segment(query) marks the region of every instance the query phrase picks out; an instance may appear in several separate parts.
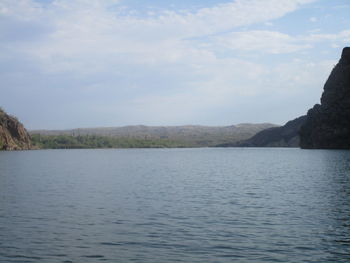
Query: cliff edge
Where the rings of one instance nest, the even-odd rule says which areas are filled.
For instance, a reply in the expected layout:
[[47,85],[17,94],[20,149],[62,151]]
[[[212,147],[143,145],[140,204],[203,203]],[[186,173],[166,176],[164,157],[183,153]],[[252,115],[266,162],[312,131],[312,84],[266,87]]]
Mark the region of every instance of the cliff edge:
[[32,148],[31,143],[30,137],[28,133],[22,124],[14,117],[9,115],[4,111],[0,107],[0,150],[27,150]]
[[324,86],[324,90],[321,99],[321,104],[316,104],[313,108],[308,111],[305,123],[302,126],[300,132],[300,147],[306,149],[350,149],[350,47],[345,47],[342,52],[341,58],[337,65],[334,68]]

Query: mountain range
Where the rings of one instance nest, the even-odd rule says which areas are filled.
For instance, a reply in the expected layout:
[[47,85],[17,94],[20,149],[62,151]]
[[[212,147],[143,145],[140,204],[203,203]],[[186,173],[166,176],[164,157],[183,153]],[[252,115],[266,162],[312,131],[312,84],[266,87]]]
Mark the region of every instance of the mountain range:
[[324,86],[324,90],[321,99],[321,103],[316,105],[308,111],[306,115],[297,118],[280,127],[271,123],[253,124],[242,124],[217,127],[193,125],[179,126],[145,126],[141,125],[135,126],[96,128],[86,128],[67,130],[38,130],[30,131],[32,139],[22,124],[14,117],[9,115],[0,108],[0,150],[17,150],[33,148],[32,141],[38,147],[42,147],[45,141],[47,147],[65,148],[68,144],[72,147],[119,147],[119,145],[137,147],[141,146],[154,147],[208,147],[212,146],[229,147],[299,147],[309,149],[350,149],[350,48],[345,46],[339,61],[332,71]]
[[148,140],[166,140],[176,142],[191,147],[208,147],[226,143],[242,141],[251,137],[260,131],[278,126],[270,123],[254,124],[249,124],[242,124],[227,126],[204,126],[196,125],[174,126],[146,126],[142,125],[118,127],[83,128],[67,130],[34,130],[30,131],[30,135],[55,136],[63,135],[68,136],[104,136],[108,137],[129,139]]

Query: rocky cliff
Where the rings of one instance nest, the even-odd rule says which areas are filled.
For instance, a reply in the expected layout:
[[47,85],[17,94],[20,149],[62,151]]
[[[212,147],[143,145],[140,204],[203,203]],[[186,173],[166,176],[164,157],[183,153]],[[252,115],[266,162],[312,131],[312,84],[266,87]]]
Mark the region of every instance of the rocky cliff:
[[330,149],[350,149],[350,48],[348,47],[343,49],[340,61],[334,68],[324,86],[324,90],[321,99],[321,104],[316,104],[313,108],[308,111],[306,120],[300,131],[300,144],[301,148],[308,148],[313,149],[317,148]]
[[22,124],[14,117],[9,115],[0,108],[0,150],[24,150],[31,149],[31,142],[30,137],[28,133]]
[[301,126],[305,122],[306,116],[303,116],[288,122],[283,126],[279,127],[275,127],[263,130],[264,131],[259,132],[248,140],[241,141],[236,143],[217,145],[223,147],[299,147],[299,131]]

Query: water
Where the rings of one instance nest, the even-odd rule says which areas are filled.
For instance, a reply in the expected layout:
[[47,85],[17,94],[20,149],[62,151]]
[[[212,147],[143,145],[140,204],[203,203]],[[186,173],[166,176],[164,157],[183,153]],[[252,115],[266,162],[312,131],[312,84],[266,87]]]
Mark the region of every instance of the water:
[[350,262],[350,151],[313,151],[294,149],[237,149],[150,149],[116,150],[59,150],[12,152],[0,152],[0,262],[151,262]]

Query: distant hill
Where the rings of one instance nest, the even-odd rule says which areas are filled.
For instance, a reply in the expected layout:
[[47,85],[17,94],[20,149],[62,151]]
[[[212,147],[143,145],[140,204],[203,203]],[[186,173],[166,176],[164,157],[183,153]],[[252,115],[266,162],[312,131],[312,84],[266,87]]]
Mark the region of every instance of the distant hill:
[[218,145],[218,147],[299,147],[299,134],[300,128],[305,122],[307,116],[302,116],[300,117],[288,122],[283,126],[279,127],[275,127],[269,128],[258,133],[249,139],[238,142]]
[[189,147],[200,147],[213,146],[224,143],[241,141],[249,138],[263,130],[278,126],[270,123],[264,123],[260,124],[241,124],[229,126],[203,126],[197,125],[175,126],[149,126],[139,125],[135,126],[113,127],[87,128],[83,128],[67,130],[31,130],[29,134],[36,135],[51,136],[66,135],[74,137],[83,136],[101,136],[117,138],[142,140],[146,141],[159,140],[175,142],[181,145],[185,145]]
[[17,119],[17,118],[9,115],[2,109],[0,107],[0,150],[24,150],[31,149],[31,142],[30,137],[28,133],[24,127]]

